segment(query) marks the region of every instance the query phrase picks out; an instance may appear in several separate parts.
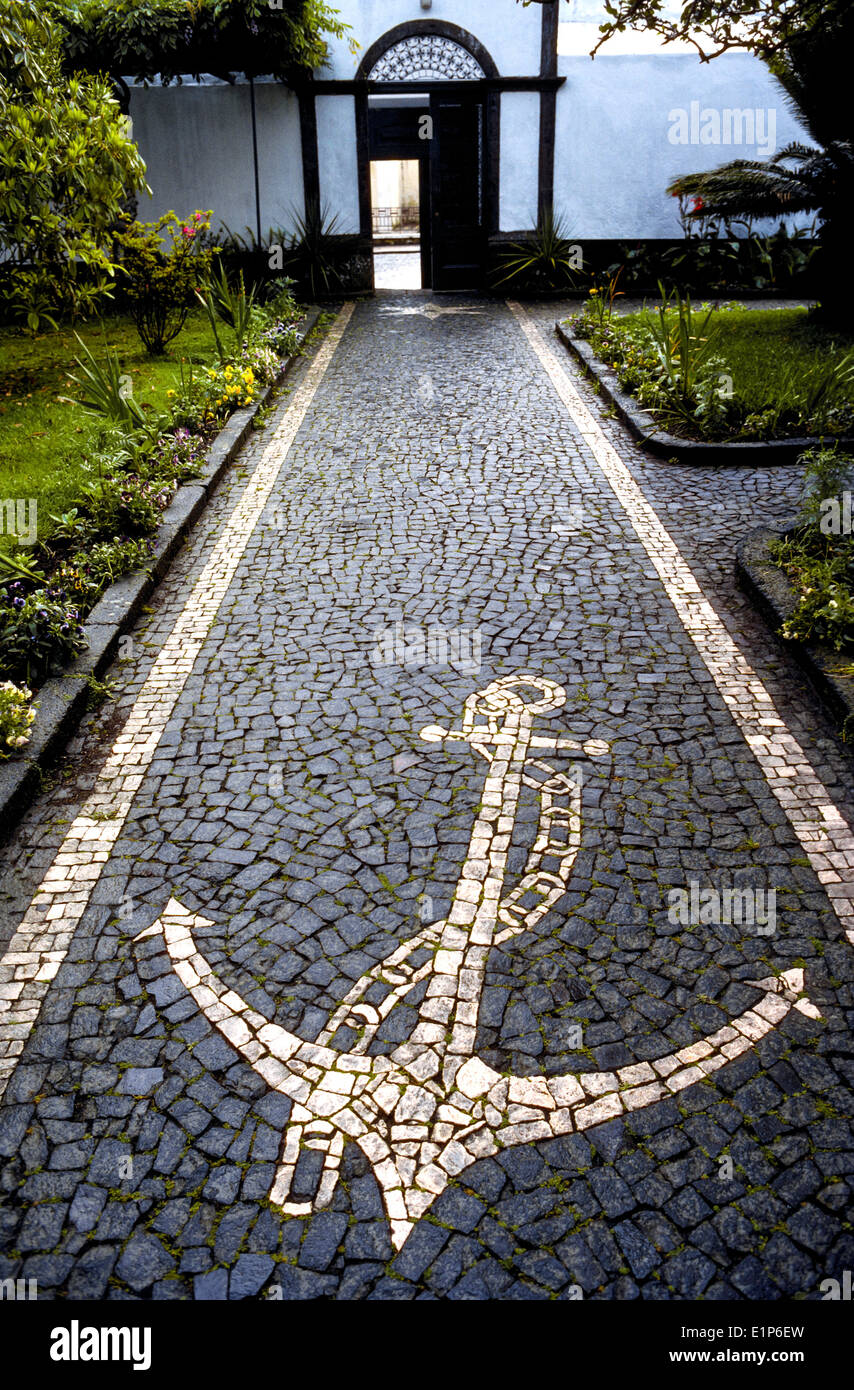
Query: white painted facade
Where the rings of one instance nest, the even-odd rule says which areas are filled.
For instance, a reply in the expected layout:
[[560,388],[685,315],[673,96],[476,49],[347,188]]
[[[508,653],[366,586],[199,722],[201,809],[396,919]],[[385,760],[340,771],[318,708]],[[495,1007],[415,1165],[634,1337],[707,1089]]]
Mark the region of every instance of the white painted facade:
[[[714,144],[704,140],[694,120],[695,143],[673,143],[681,110],[687,122],[712,111],[759,111],[776,148],[804,135],[783,104],[780,91],[760,62],[745,54],[728,55],[702,65],[693,49],[662,49],[649,35],[627,33],[610,42],[593,61],[588,55],[605,14],[601,0],[561,0],[557,74],[564,79],[556,98],[554,201],[578,239],[674,238],[680,235],[675,202],[664,190],[675,175],[713,166],[730,158],[770,153],[770,143]],[[198,207],[214,208],[214,223],[242,232],[256,220],[248,85],[243,80],[232,86],[209,79],[166,88],[132,88],[131,109],[134,133],[147,164],[153,197],[140,199],[140,215],[148,219],[173,206],[181,214]],[[543,6],[507,0],[434,0],[425,11],[420,0],[337,0],[336,6],[359,46],[354,53],[345,39],[331,42],[329,66],[316,74],[317,80],[353,81],[368,48],[397,25],[428,20],[453,24],[473,35],[488,52],[501,77],[536,78],[540,72]],[[303,162],[298,99],[281,84],[259,79],[256,86],[262,228],[289,227],[304,208]],[[508,233],[533,227],[537,216],[541,97],[539,91],[502,91],[497,230]],[[318,93],[316,104],[320,204],[339,219],[340,232],[360,232],[357,104],[354,95]],[[714,132],[708,119],[701,128],[710,139]]]

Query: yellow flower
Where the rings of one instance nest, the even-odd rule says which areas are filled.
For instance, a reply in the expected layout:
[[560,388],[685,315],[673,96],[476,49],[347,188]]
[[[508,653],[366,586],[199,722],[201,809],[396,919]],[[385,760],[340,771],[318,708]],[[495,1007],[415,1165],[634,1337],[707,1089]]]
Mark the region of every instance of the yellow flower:
[[224,375],[228,380],[233,373],[233,369],[230,364],[225,367],[224,371]]
[[168,398],[174,397],[176,391],[172,390],[167,390],[166,394]]

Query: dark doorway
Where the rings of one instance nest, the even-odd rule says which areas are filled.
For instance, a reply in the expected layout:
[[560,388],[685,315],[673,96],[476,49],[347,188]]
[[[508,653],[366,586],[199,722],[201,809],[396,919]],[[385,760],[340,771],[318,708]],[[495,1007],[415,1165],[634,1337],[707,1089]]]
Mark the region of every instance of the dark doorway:
[[468,93],[455,96],[450,83],[448,93],[406,96],[400,105],[391,97],[371,100],[368,124],[370,163],[382,161],[419,161],[419,230],[422,286],[438,291],[475,290],[482,288],[485,245],[484,216],[484,103]]

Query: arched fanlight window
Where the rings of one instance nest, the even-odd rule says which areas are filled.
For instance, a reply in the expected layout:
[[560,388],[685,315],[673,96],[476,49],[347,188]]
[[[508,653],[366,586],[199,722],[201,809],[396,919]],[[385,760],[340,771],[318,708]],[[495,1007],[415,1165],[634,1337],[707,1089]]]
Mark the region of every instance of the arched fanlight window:
[[479,63],[466,48],[446,36],[431,34],[420,34],[401,40],[385,51],[368,74],[370,80],[395,82],[408,81],[463,80],[480,80],[486,75]]

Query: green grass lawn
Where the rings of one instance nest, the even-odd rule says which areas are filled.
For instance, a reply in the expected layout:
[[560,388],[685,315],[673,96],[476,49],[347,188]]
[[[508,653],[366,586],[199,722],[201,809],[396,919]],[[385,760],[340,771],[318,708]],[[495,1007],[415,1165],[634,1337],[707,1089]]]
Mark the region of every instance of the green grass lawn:
[[[68,374],[76,371],[74,359],[82,353],[71,326],[31,337],[11,328],[0,328],[0,499],[36,499],[40,541],[50,536],[49,516],[70,509],[91,474],[86,468],[94,437],[105,422],[68,400],[79,393]],[[207,317],[200,307],[190,313],[184,328],[162,357],[150,357],[143,348],[130,317],[114,316],[101,323],[91,322],[76,325],[76,331],[96,358],[104,357],[104,341],[117,351],[122,371],[131,376],[133,394],[142,407],[167,408],[166,392],[180,384],[180,361],[207,362],[215,360],[215,348]],[[14,546],[14,538],[0,534],[0,547]]]

